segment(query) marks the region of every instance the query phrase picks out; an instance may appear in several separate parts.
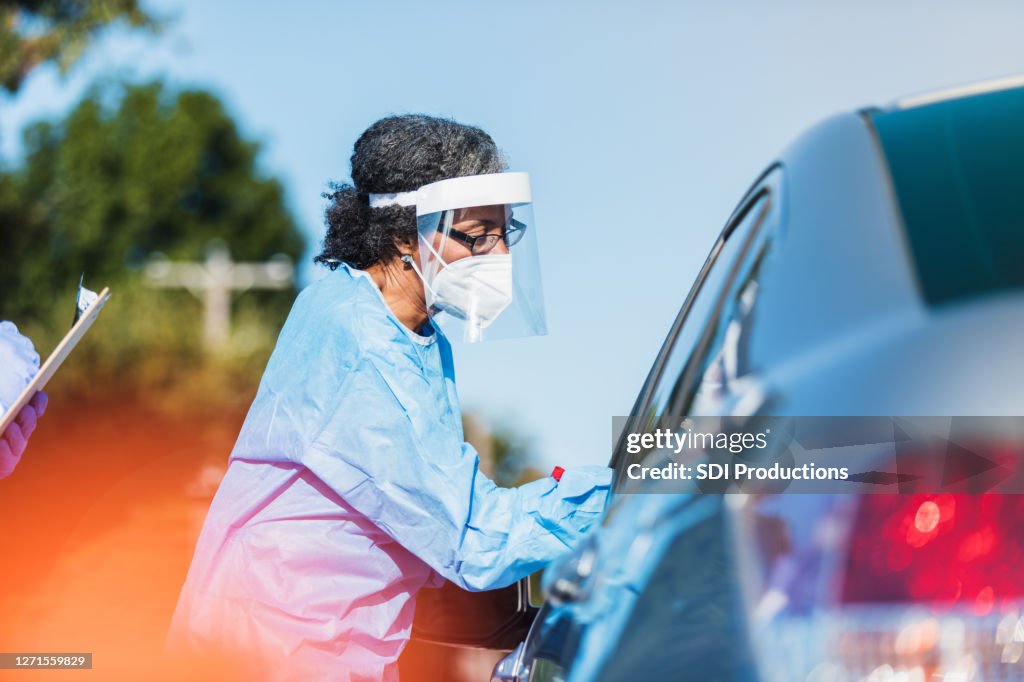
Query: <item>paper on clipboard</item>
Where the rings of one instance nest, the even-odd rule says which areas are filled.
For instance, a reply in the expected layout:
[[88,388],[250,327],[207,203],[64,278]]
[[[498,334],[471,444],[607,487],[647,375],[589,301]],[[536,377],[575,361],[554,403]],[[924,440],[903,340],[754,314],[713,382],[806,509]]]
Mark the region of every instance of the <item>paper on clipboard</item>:
[[[84,309],[79,311],[73,326],[49,356],[36,374],[7,412],[0,419],[0,434],[2,434],[15,419],[21,410],[38,391],[42,390],[94,322],[110,295],[109,288],[104,288]],[[81,304],[82,298],[76,299],[76,305]]]

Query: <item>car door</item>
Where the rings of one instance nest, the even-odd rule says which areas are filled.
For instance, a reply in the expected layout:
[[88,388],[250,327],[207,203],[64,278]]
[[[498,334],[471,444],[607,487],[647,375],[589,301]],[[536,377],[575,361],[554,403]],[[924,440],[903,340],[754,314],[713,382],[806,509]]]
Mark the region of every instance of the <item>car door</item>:
[[[646,531],[644,542],[649,548],[646,564],[630,578],[639,588],[626,617],[610,632],[607,657],[594,667],[593,678],[604,682],[633,679],[638,675],[655,679],[700,680],[748,680],[756,677],[742,612],[743,605],[726,496],[702,495],[694,497],[679,496],[680,503]],[[681,312],[675,335],[667,340],[660,368],[633,417],[635,426],[677,426],[680,418],[753,414],[764,408],[765,393],[747,353],[756,318],[758,290],[763,269],[783,224],[783,170],[778,167],[769,168],[740,203],[713,251],[714,258]],[[630,455],[621,447],[616,453],[618,470],[644,459],[649,453]],[[618,514],[627,514],[634,505],[624,504]]]
[[[701,400],[703,409],[711,411],[746,394],[744,382],[751,374],[743,347],[748,338],[740,329],[754,314],[758,271],[781,222],[782,169],[776,166],[767,169],[741,201],[715,243],[679,313],[645,383],[622,434],[653,426],[657,417],[686,415]],[[667,661],[657,653],[683,653],[681,640],[670,642],[673,622],[676,633],[690,638],[701,627],[671,611],[682,603],[695,614],[721,610],[709,599],[727,571],[726,545],[716,539],[724,515],[718,513],[722,501],[709,496],[701,505],[714,507],[693,516],[701,522],[676,524],[670,529],[637,529],[637,539],[645,532],[670,534],[649,546],[661,548],[647,584],[652,587],[638,599],[628,623],[613,622],[617,619],[588,617],[586,624],[575,618],[579,604],[566,603],[542,608],[521,653],[521,674],[533,682],[567,679],[570,672],[584,677],[600,674],[603,679],[624,679],[648,669],[655,679],[667,679],[664,674],[680,675],[679,660]],[[621,437],[611,462],[617,474],[616,490],[623,492],[626,468],[647,454],[629,455]],[[680,588],[676,563],[693,559],[695,551],[701,553],[700,564],[705,570],[691,572],[691,580]],[[587,651],[617,652],[607,660],[593,661]],[[615,514],[629,513],[627,505],[616,505]],[[617,546],[610,551],[624,554],[629,549]],[[591,571],[602,571],[598,563]]]

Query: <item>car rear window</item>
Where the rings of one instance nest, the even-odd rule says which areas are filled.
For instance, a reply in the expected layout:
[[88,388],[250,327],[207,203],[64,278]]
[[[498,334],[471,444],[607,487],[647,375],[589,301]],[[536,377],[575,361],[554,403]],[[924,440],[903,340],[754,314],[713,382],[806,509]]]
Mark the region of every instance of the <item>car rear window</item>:
[[869,112],[887,162],[924,297],[931,304],[943,303],[970,296],[1024,287],[1024,220],[1021,213],[1024,196],[1024,87],[924,105],[903,110]]

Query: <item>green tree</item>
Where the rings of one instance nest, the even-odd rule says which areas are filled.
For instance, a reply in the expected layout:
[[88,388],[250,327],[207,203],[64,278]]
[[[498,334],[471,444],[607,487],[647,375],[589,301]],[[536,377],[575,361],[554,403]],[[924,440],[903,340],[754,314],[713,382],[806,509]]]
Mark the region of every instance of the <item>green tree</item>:
[[0,85],[9,93],[16,93],[31,70],[45,62],[55,62],[63,74],[80,58],[85,50],[102,30],[113,23],[122,21],[133,27],[153,29],[157,28],[157,22],[142,8],[137,0],[0,0]]
[[0,176],[0,319],[15,320],[45,354],[68,328],[72,308],[71,295],[82,271],[93,288],[109,285],[115,294],[84,346],[76,350],[74,368],[62,383],[70,389],[89,389],[99,383],[151,397],[192,380],[193,392],[212,398],[231,396],[258,375],[295,292],[249,292],[236,300],[234,341],[225,354],[209,358],[201,352],[201,305],[185,291],[154,290],[145,286],[142,267],[150,254],[160,251],[173,259],[200,261],[210,239],[224,240],[236,260],[264,260],[280,252],[294,260],[302,253],[303,241],[285,204],[281,183],[259,172],[257,143],[245,140],[216,96],[204,91],[173,91],[159,83],[95,87],[62,121],[35,123],[24,132],[25,157],[20,167]]

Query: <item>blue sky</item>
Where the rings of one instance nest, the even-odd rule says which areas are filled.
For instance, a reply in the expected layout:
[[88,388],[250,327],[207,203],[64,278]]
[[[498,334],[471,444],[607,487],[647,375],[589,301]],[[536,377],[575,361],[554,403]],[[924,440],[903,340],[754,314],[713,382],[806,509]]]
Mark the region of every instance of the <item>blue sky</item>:
[[1024,72],[1024,4],[1016,2],[704,2],[692,1],[303,2],[152,0],[145,5],[172,18],[168,29],[156,38],[115,30],[64,80],[49,67],[34,74],[16,99],[0,99],[0,148],[8,159],[17,155],[19,129],[32,119],[59,115],[100,75],[142,79],[161,76],[178,85],[207,87],[223,98],[248,135],[264,143],[263,167],[284,181],[292,209],[313,247],[323,234],[321,193],[330,179],[346,180],[353,141],[376,118],[398,111],[445,115],[486,128],[506,152],[512,168],[532,174],[550,336],[489,343],[455,349],[462,406],[532,434],[541,465],[604,463],[610,454],[611,416],[628,412],[674,316],[723,222],[749,182],[802,130],[833,113],[951,84]]

